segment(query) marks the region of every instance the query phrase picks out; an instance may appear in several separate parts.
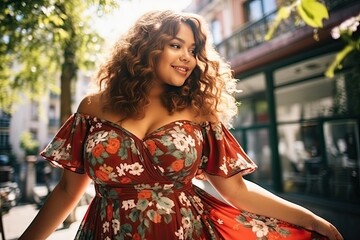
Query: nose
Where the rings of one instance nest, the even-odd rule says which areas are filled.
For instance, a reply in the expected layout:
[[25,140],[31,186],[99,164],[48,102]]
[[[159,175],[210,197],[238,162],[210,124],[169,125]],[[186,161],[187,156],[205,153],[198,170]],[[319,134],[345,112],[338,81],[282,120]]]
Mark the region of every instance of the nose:
[[189,62],[190,60],[190,53],[186,51],[184,51],[184,52],[180,57],[180,61],[185,62]]

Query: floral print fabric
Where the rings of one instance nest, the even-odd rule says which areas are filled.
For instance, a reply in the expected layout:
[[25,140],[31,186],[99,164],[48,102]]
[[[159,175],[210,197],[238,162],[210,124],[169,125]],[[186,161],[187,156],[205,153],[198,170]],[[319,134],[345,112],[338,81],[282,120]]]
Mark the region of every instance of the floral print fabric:
[[208,123],[199,124],[186,120],[173,121],[158,129],[141,139],[120,126],[106,120],[83,114],[75,113],[69,118],[46,148],[40,154],[54,164],[80,174],[87,174],[94,182],[96,193],[80,226],[75,239],[93,240],[134,239],[279,239],[316,239],[315,234],[298,227],[276,220],[238,210],[218,200],[192,184],[192,180],[200,167],[207,173],[227,177],[237,174],[248,174],[256,169],[256,165],[252,162],[229,132],[222,124],[212,125]]

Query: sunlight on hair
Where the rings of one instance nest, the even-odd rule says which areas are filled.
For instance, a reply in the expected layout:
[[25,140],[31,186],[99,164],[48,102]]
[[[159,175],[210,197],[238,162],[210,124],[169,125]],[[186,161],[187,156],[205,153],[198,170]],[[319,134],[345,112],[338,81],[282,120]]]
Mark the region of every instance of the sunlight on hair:
[[174,0],[132,0],[130,1],[119,1],[119,9],[114,10],[112,13],[107,16],[100,19],[96,22],[96,26],[99,30],[101,35],[111,44],[115,41],[117,37],[127,31],[132,24],[143,14],[149,11],[154,10],[171,10],[180,11],[187,7],[191,2],[191,0],[180,0],[182,1]]

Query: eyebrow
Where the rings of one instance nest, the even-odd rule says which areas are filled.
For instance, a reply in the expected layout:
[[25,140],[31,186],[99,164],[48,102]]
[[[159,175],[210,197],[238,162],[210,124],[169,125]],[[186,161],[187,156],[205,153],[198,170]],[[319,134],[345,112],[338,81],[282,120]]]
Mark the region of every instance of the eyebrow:
[[[181,38],[180,38],[176,36],[172,39],[174,40],[174,39],[179,41],[183,43],[187,42]],[[195,42],[190,45],[192,46],[196,46]]]

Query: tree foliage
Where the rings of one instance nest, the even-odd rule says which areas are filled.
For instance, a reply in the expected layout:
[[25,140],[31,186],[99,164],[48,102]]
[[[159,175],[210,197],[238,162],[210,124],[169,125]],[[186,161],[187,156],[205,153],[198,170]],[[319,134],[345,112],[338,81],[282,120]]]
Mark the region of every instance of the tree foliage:
[[[333,28],[331,32],[333,39],[342,39],[346,44],[344,48],[336,54],[335,58],[326,71],[324,75],[332,79],[334,76],[334,72],[338,69],[342,69],[342,64],[345,58],[349,56],[350,54],[355,52],[360,53],[360,39],[359,35],[355,35],[355,31],[356,32],[360,23],[360,13],[356,16],[351,17],[344,21],[339,25]],[[357,66],[358,67],[359,63]]]
[[282,21],[284,21],[289,18],[291,14],[296,14],[298,18],[299,18],[306,24],[311,27],[316,28],[323,28],[323,20],[329,18],[329,14],[327,9],[325,5],[321,3],[316,0],[295,0],[288,4],[280,7],[277,12],[276,16],[270,28],[265,37],[265,40],[270,40]]
[[[278,10],[275,18],[265,37],[266,40],[270,40],[282,21],[284,21],[289,18],[291,14],[296,14],[299,19],[307,25],[315,29],[322,28],[323,26],[323,20],[329,18],[329,14],[325,5],[317,0],[293,0],[291,3],[280,7]],[[360,38],[354,34],[357,30],[360,20],[360,15],[351,17],[332,29],[332,37],[335,39],[342,39],[345,43],[345,47],[337,53],[334,59],[325,72],[325,76],[332,79],[336,70],[341,68],[344,60],[351,53],[355,51],[360,52]]]
[[32,134],[30,132],[26,131],[25,131],[21,134],[20,139],[20,146],[24,151],[26,156],[27,155],[34,155],[38,154],[39,146],[39,142],[33,138]]
[[[108,12],[117,5],[115,0],[29,0],[14,1],[10,0],[3,0],[0,6],[0,30],[1,34],[0,41],[0,85],[2,92],[0,96],[0,109],[9,111],[14,101],[18,101],[19,93],[25,93],[30,99],[37,100],[45,92],[49,90],[60,93],[58,86],[59,74],[61,74],[61,81],[70,81],[74,79],[78,69],[87,69],[93,67],[97,58],[97,54],[101,48],[103,40],[92,26],[94,16]],[[71,99],[70,85],[61,88],[61,94],[66,95],[66,99]]]

